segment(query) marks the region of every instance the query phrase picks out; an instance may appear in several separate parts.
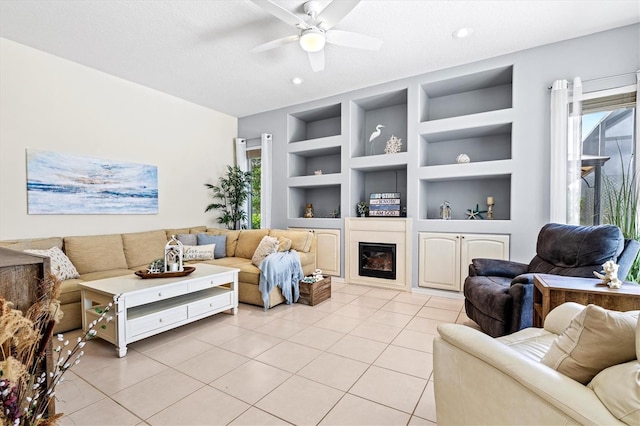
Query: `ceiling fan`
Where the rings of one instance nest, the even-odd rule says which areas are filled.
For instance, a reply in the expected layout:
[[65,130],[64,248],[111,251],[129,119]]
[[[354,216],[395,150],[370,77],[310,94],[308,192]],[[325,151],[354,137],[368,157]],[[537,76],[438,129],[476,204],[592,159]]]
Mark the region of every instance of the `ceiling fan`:
[[302,8],[310,19],[304,20],[271,0],[251,0],[258,6],[286,23],[296,27],[300,33],[271,41],[251,49],[254,53],[276,48],[289,43],[298,41],[302,49],[307,52],[311,67],[314,72],[322,71],[325,65],[324,52],[325,43],[354,48],[370,50],[377,50],[381,47],[382,41],[365,35],[352,32],[332,29],[336,25],[358,4],[361,0],[334,0],[323,9],[321,4],[317,1],[313,0],[305,2]]

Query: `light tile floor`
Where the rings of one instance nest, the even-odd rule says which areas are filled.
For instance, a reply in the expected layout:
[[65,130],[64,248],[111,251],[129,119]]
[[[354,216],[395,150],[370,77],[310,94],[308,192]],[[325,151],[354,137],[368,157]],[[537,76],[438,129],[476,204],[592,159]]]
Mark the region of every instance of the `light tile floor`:
[[[432,425],[436,422],[432,367],[432,349],[437,325],[444,322],[455,322],[475,326],[465,315],[461,300],[334,283],[331,299],[313,307],[299,304],[277,306],[266,312],[255,306],[241,304],[237,315],[220,314],[174,330],[131,344],[126,357],[118,358],[112,345],[99,339],[88,342],[82,362],[72,368],[57,393],[57,411],[65,413],[60,425]],[[80,330],[65,334],[71,340],[80,335]]]

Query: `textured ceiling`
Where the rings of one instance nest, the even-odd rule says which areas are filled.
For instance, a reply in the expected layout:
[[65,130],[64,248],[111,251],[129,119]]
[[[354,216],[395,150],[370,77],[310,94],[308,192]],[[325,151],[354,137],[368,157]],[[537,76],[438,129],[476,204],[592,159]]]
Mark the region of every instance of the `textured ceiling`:
[[[312,73],[305,54],[296,43],[263,53],[249,53],[250,49],[265,42],[296,33],[294,29],[247,0],[164,0],[160,1],[104,0],[0,0],[0,36],[231,115],[241,117],[410,76],[640,22],[640,1],[592,0],[586,1],[438,1],[364,0],[334,28],[373,36],[383,41],[382,49],[374,52],[327,45],[325,71]],[[303,18],[302,8],[303,0],[275,1]],[[459,27],[471,27],[475,30],[472,36],[461,41],[450,36]],[[304,83],[296,87],[289,82],[293,76],[302,77]]]

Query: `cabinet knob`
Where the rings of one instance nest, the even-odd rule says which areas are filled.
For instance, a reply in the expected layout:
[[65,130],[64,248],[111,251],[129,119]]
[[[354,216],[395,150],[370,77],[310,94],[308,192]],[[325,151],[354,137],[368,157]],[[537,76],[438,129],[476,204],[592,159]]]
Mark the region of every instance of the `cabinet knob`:
[[162,293],[160,291],[158,294],[158,297],[162,297]]
[[160,317],[159,322],[162,323],[163,321],[162,317],[161,319]]

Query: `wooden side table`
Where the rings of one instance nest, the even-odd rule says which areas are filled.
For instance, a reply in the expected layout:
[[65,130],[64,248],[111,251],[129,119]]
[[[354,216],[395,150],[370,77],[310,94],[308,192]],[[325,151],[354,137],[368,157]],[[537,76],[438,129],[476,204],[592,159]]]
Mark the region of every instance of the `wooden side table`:
[[585,305],[594,304],[607,309],[622,311],[636,310],[640,309],[640,285],[624,281],[622,288],[618,289],[611,289],[606,285],[602,285],[599,279],[571,277],[543,274],[535,274],[534,278],[533,301],[533,327],[542,327],[547,314],[554,308],[565,302],[574,302]]

